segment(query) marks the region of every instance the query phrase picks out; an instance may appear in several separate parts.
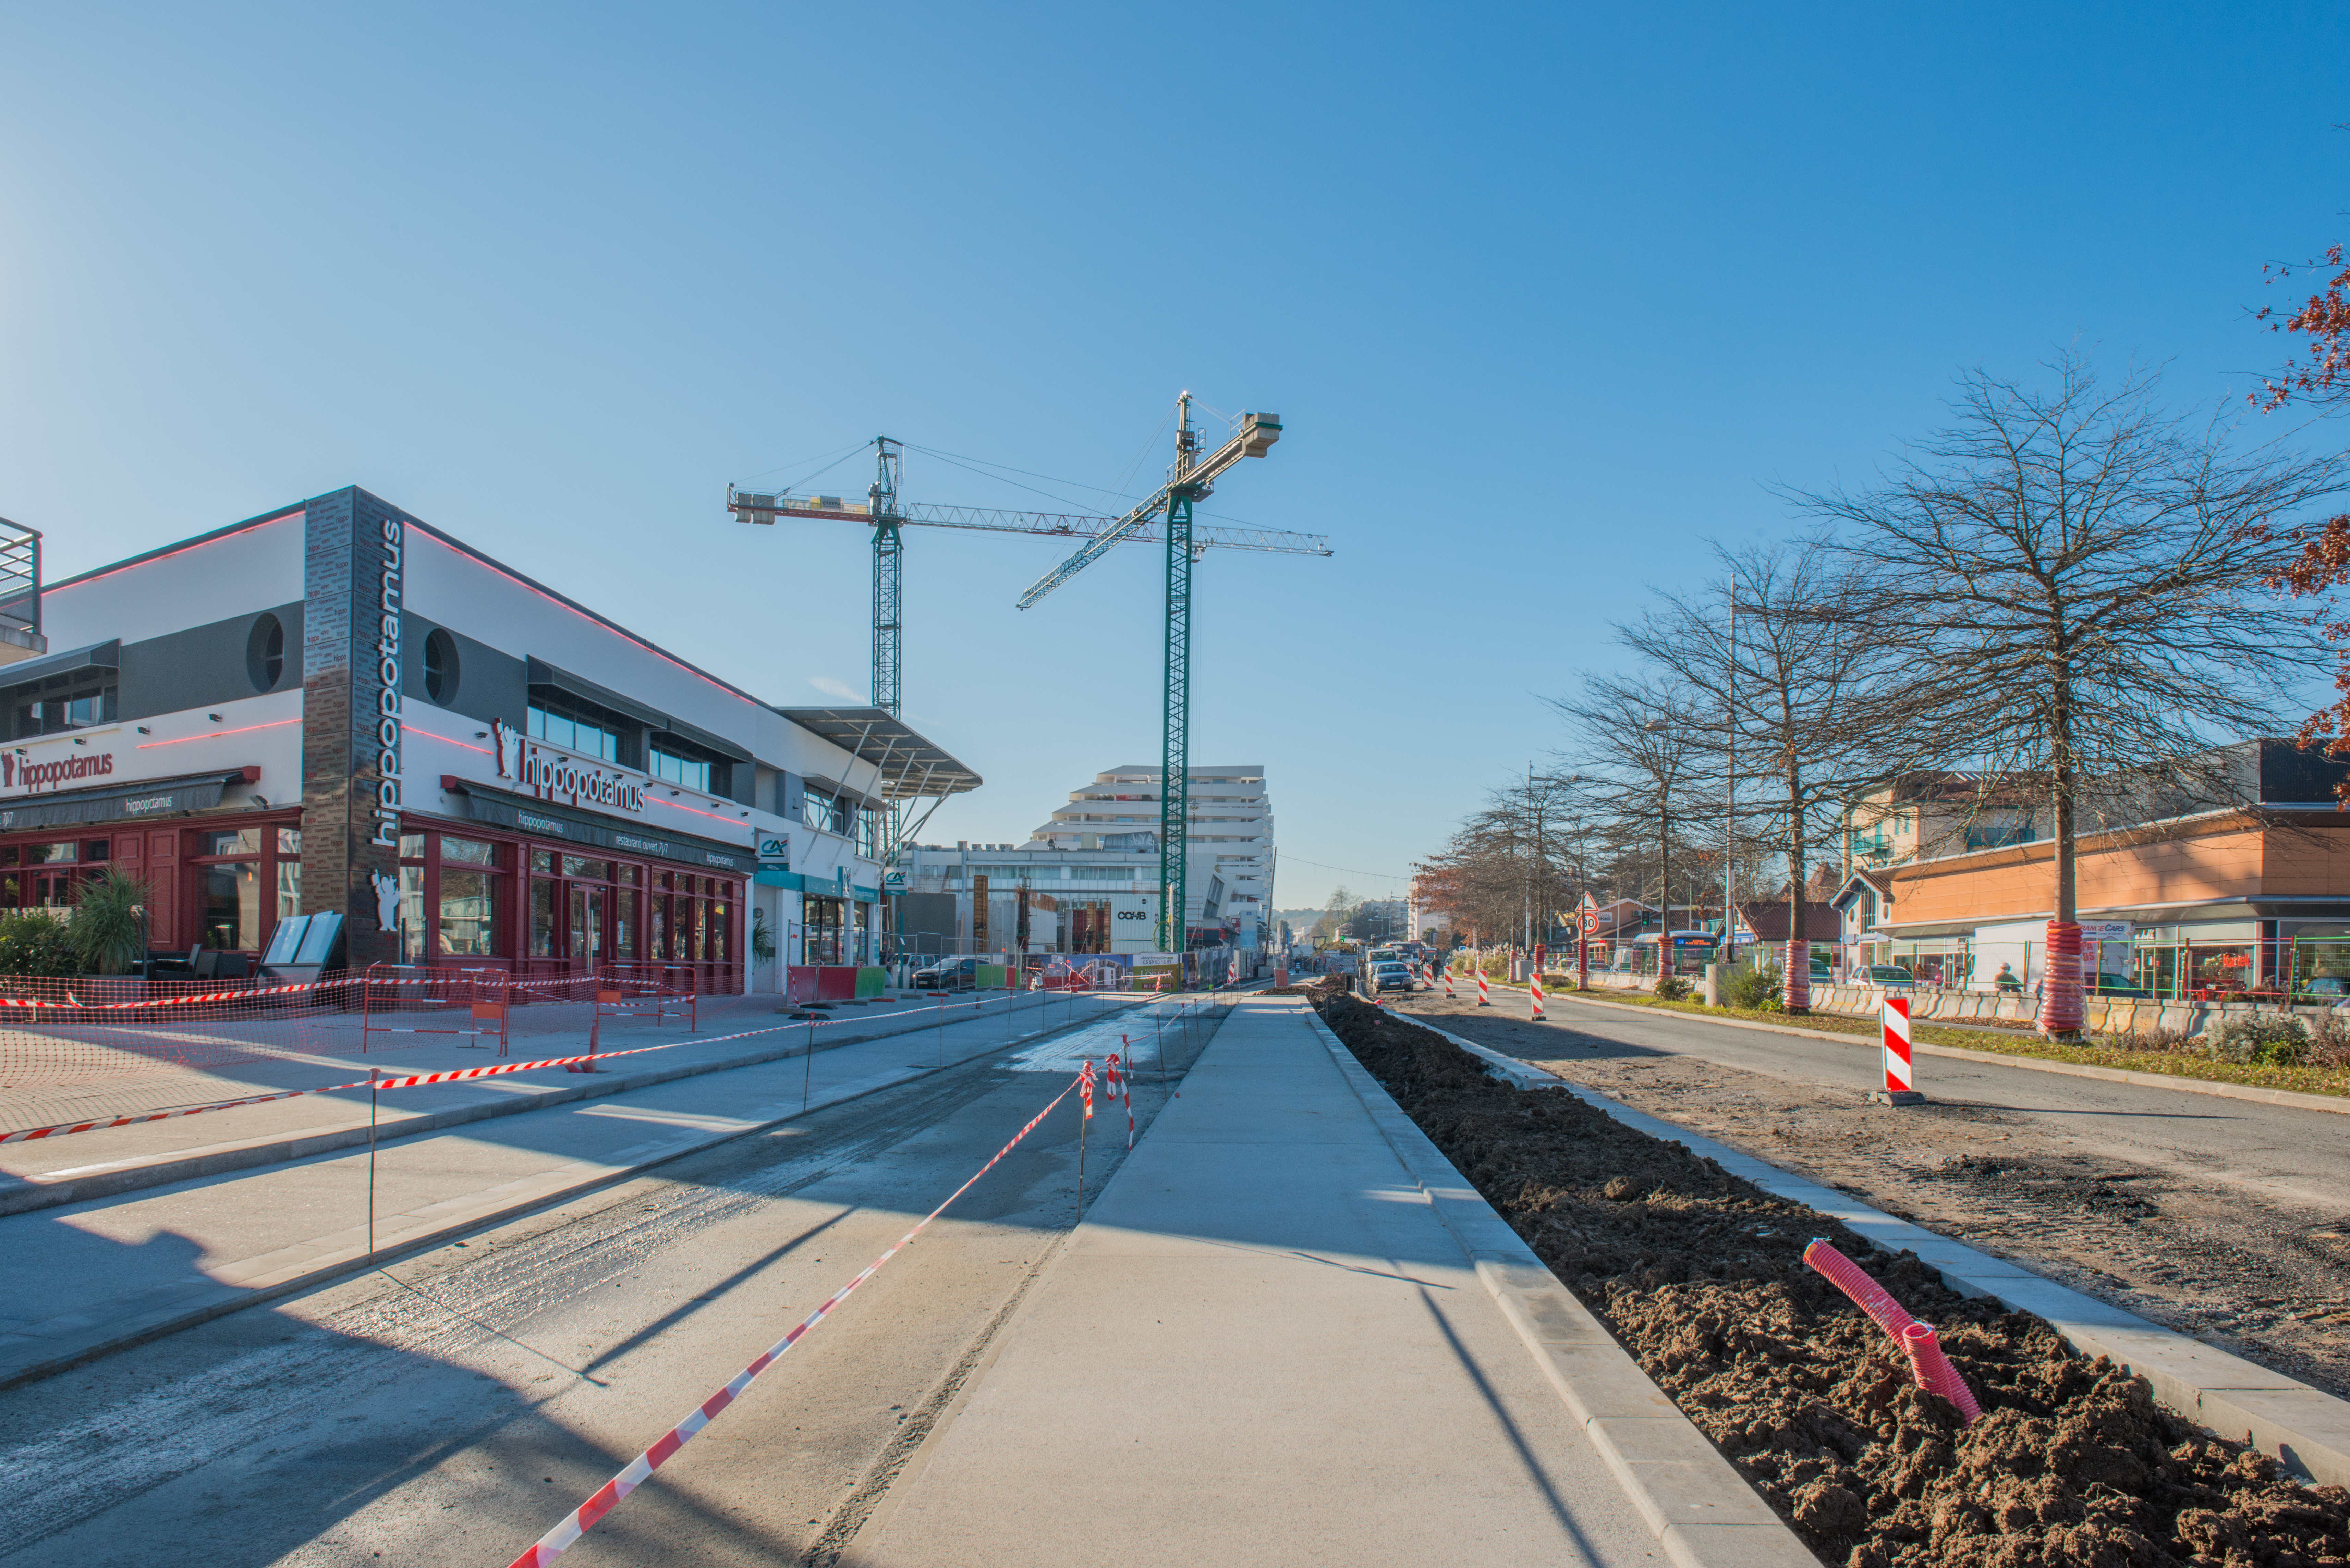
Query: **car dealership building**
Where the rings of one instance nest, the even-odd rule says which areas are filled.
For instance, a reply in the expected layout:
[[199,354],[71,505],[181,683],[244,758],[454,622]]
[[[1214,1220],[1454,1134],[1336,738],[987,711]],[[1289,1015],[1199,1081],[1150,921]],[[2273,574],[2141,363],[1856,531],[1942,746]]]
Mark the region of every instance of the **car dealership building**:
[[[359,489],[350,487],[43,587],[38,616],[48,650],[0,667],[0,908],[66,905],[76,883],[112,866],[148,882],[151,948],[260,954],[280,919],[329,910],[345,914],[349,962],[456,962],[509,968],[518,980],[612,967],[658,974],[707,992],[780,989],[779,964],[868,962],[880,950],[884,808],[976,787],[976,775],[878,708],[778,709]],[[754,961],[754,924],[773,936],[777,962]]]

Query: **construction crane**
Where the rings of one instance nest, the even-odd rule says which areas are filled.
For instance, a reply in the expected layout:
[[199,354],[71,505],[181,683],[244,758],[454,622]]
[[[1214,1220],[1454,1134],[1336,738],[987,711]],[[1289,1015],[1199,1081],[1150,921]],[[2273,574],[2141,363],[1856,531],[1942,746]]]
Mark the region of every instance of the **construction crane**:
[[[878,469],[864,505],[836,495],[749,491],[728,485],[727,507],[741,522],[770,525],[782,519],[838,520],[863,524],[872,527],[872,706],[902,718],[902,528],[909,525],[1085,539],[1087,550],[1059,571],[1065,576],[1116,543],[1156,544],[1161,536],[1152,519],[1166,508],[1164,486],[1149,502],[1121,517],[901,503],[903,442],[882,435],[873,440]],[[1249,527],[1191,527],[1189,503],[1183,508],[1187,563],[1197,551],[1211,547],[1327,556],[1332,552],[1324,537]],[[885,814],[881,862],[894,868],[902,846],[895,808]],[[1024,608],[1053,584],[1040,584],[1020,601]],[[1279,423],[1273,420],[1265,445],[1278,434]],[[1188,393],[1183,410],[1188,431]]]
[[[1145,536],[1159,519],[1165,544],[1165,648],[1162,732],[1159,949],[1180,954],[1188,941],[1188,713],[1192,567],[1208,542],[1193,525],[1193,505],[1211,493],[1215,479],[1245,457],[1263,457],[1284,429],[1276,414],[1243,412],[1231,439],[1203,459],[1191,419],[1191,396],[1187,390],[1179,396],[1176,452],[1167,483],[1028,588],[1017,604],[1025,610],[1119,543]],[[1326,543],[1315,554],[1330,555]]]

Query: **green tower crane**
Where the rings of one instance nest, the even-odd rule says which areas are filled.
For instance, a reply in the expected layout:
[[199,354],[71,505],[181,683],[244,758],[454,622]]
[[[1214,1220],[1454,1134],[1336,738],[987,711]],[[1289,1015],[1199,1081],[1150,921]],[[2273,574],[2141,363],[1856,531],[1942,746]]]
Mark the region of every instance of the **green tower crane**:
[[[907,524],[1087,540],[1085,549],[1023,596],[1023,608],[1116,543],[1157,543],[1153,522],[1162,511],[1168,514],[1170,606],[1173,602],[1175,564],[1180,555],[1184,639],[1182,664],[1188,669],[1188,610],[1191,563],[1208,547],[1328,556],[1331,550],[1323,537],[1249,527],[1192,526],[1191,501],[1207,493],[1213,477],[1241,455],[1260,455],[1280,433],[1279,421],[1272,416],[1246,415],[1250,429],[1263,428],[1254,451],[1236,452],[1233,443],[1200,463],[1187,392],[1181,400],[1178,467],[1190,476],[1178,521],[1166,486],[1123,518],[904,503],[899,500],[904,443],[886,435],[874,438],[877,474],[861,506],[840,496],[728,489],[727,509],[744,524],[774,524],[780,519],[829,519],[866,524],[872,528],[872,707],[902,718],[902,528]],[[897,865],[904,836],[896,808],[884,813],[880,859],[886,870]],[[1184,546],[1179,553],[1172,540],[1180,526]],[[1175,646],[1170,642],[1170,670],[1176,668]],[[1188,675],[1180,689],[1188,697]]]
[[[1215,479],[1244,457],[1263,457],[1284,430],[1277,414],[1243,413],[1232,437],[1203,459],[1191,418],[1191,396],[1187,390],[1178,397],[1176,452],[1166,484],[1026,590],[1017,604],[1025,610],[1116,545],[1144,533],[1156,516],[1165,515],[1165,618],[1159,886],[1161,902],[1159,935],[1160,951],[1182,952],[1188,941],[1188,727],[1192,568],[1204,545],[1193,524],[1193,505],[1211,493]],[[1331,554],[1326,544],[1312,553]]]

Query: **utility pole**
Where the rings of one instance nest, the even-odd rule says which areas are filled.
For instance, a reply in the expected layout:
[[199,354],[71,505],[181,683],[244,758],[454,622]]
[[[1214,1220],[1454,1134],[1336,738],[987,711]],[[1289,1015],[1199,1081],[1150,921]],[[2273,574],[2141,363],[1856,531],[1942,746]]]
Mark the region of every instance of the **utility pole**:
[[[1530,957],[1534,946],[1532,891],[1534,873],[1533,861],[1527,858],[1523,864],[1522,889],[1523,899],[1524,950]],[[1533,764],[1530,759],[1526,777],[1526,806],[1528,826],[1532,826],[1534,822]]]
[[1729,618],[1729,664],[1725,682],[1726,706],[1726,789],[1724,840],[1724,926],[1722,949],[1725,967],[1735,962],[1734,844],[1735,833],[1735,738],[1737,731],[1735,699],[1737,609],[1734,570],[1731,579]]

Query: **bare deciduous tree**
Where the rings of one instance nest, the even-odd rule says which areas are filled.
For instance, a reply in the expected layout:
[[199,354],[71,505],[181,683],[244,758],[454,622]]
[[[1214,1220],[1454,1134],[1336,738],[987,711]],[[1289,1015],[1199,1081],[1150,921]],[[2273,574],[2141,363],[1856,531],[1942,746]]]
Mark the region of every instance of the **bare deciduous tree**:
[[2052,363],[2045,382],[2025,383],[1972,371],[1960,379],[1952,423],[1871,489],[1792,493],[1801,508],[1836,525],[1854,559],[1898,566],[1909,594],[1889,609],[1918,648],[1919,673],[1936,686],[1947,754],[1998,782],[2043,789],[2053,822],[2052,921],[2040,1023],[2049,1033],[2075,1033],[2083,1018],[2076,922],[2075,844],[2086,779],[2163,774],[2189,788],[2217,742],[2262,733],[2273,721],[2272,698],[2322,663],[2322,648],[2306,625],[2262,607],[2255,591],[2284,565],[2277,528],[2292,514],[2340,487],[2340,460],[2234,452],[2219,426],[2192,427],[2161,411],[2155,374],[2136,370],[2108,387],[2075,355]]
[[1657,848],[1659,899],[1666,930],[1660,953],[1659,975],[1670,973],[1661,956],[1669,950],[1672,853],[1676,825],[1695,815],[1709,797],[1703,786],[1704,725],[1685,688],[1669,676],[1652,674],[1632,679],[1596,677],[1589,680],[1580,699],[1547,699],[1571,724],[1569,749],[1584,776],[1586,796],[1610,819],[1622,839],[1645,838]]
[[1930,736],[1931,688],[1920,686],[1902,621],[1877,613],[1886,593],[1882,572],[1820,541],[1716,551],[1721,577],[1701,594],[1664,594],[1664,607],[1619,629],[1621,641],[1669,674],[1697,711],[1705,745],[1718,754],[1733,746],[1761,784],[1760,829],[1774,837],[1785,858],[1789,922],[1783,973],[1783,1004],[1794,1012],[1808,1008],[1809,954],[1805,919],[1810,846],[1831,833],[1846,805],[1913,766]]

